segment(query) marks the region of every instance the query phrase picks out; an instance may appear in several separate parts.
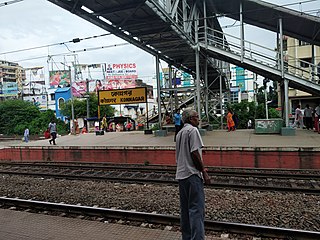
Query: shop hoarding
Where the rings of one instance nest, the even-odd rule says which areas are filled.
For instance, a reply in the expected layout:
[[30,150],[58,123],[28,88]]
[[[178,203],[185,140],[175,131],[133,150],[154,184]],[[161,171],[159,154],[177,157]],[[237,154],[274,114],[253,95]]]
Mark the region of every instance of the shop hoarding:
[[50,88],[54,88],[70,86],[71,72],[70,70],[56,70],[52,71],[49,71],[49,74]]

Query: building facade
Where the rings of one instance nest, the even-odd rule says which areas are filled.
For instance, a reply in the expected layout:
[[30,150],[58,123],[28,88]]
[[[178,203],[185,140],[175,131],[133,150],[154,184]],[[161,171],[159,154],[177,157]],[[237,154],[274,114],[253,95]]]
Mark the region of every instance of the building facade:
[[1,99],[10,98],[17,98],[22,96],[23,82],[24,82],[26,78],[25,71],[18,63],[16,63],[0,60],[0,97]]
[[[319,82],[320,72],[320,47],[308,43],[300,40],[285,36],[283,40],[285,53],[284,55],[285,59],[286,67],[285,65],[287,71],[292,73],[297,74],[302,77],[310,80]],[[307,104],[313,108],[319,104],[320,98],[299,90],[290,88],[289,91],[289,99],[290,109],[294,110],[299,103],[303,109]]]
[[256,100],[257,77],[257,75],[247,70],[237,66],[233,66],[232,68],[231,66],[231,75],[230,84],[231,82],[230,91],[230,102],[233,103],[239,103],[244,100],[247,101],[251,102]]

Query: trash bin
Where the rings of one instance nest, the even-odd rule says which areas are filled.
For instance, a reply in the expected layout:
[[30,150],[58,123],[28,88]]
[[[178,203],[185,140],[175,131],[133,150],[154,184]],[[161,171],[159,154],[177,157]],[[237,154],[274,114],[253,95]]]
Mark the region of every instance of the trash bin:
[[104,135],[104,130],[99,130],[95,132],[97,137],[98,134],[99,135]]

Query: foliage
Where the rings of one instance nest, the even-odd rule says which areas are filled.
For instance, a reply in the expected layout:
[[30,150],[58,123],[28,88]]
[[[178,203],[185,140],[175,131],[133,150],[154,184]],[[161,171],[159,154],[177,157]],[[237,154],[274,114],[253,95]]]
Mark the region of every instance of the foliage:
[[[274,90],[277,88],[277,82],[275,81],[273,81],[273,85],[271,86],[269,86],[269,90],[267,93],[267,97],[268,101],[272,101],[273,102],[269,104],[269,107],[277,107],[278,101],[278,96],[277,91]],[[257,93],[257,100],[258,104],[265,104],[265,89],[263,85],[262,87],[258,88]]]
[[55,118],[54,111],[50,110],[42,112],[34,105],[32,103],[20,100],[8,100],[0,102],[0,123],[1,121],[0,130],[0,134],[11,135],[22,135],[25,129],[25,128],[29,127],[30,135],[41,134],[47,129],[49,123],[53,118],[57,122],[59,134],[66,134],[65,125],[62,121]]
[[[249,119],[251,119],[253,124],[255,119],[266,119],[265,106],[264,104],[260,104],[256,105],[256,104],[257,103],[253,102],[242,101],[241,103],[229,104],[227,108],[231,108],[233,112],[237,114],[239,119],[238,128],[242,129],[247,128],[247,123]],[[279,118],[281,117],[279,111],[273,108],[269,107],[268,112],[269,118]]]
[[273,108],[269,108],[268,110],[269,118],[281,118],[281,112]]
[[[77,118],[82,117],[86,117],[87,115],[87,100],[83,100],[75,98],[73,99],[74,111],[74,117]],[[97,117],[98,115],[98,98],[96,94],[97,93],[90,93],[89,96],[89,116],[92,117]],[[72,100],[68,101],[63,104],[62,105],[60,110],[63,115],[69,117],[71,120],[71,114],[72,116],[71,109],[71,101]],[[114,116],[114,107],[113,109],[110,105],[100,106],[100,116],[102,116],[105,114],[109,117]]]
[[238,128],[246,128],[248,120],[250,119],[253,121],[254,121],[256,114],[256,110],[257,108],[254,102],[252,102],[242,101],[241,103],[237,103],[230,105],[230,107],[233,111],[235,113],[238,115],[239,122],[238,124]]

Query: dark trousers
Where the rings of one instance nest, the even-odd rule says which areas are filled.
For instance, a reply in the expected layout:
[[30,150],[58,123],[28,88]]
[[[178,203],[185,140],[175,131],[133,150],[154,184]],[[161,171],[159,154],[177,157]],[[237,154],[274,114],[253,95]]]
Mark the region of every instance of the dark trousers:
[[176,136],[181,129],[183,127],[180,125],[175,125],[175,131],[174,142],[176,142]]
[[56,145],[55,138],[56,140],[56,135],[57,133],[56,132],[52,132],[51,135],[52,138],[48,141],[51,143],[52,141],[54,145]]
[[205,206],[205,198],[203,184],[203,180],[199,176],[195,175],[191,175],[188,179],[179,180],[180,206],[180,221],[182,236],[182,240],[204,240],[205,238],[204,224]]
[[309,130],[310,128],[312,130],[313,129],[312,122],[312,117],[305,117],[306,128]]

